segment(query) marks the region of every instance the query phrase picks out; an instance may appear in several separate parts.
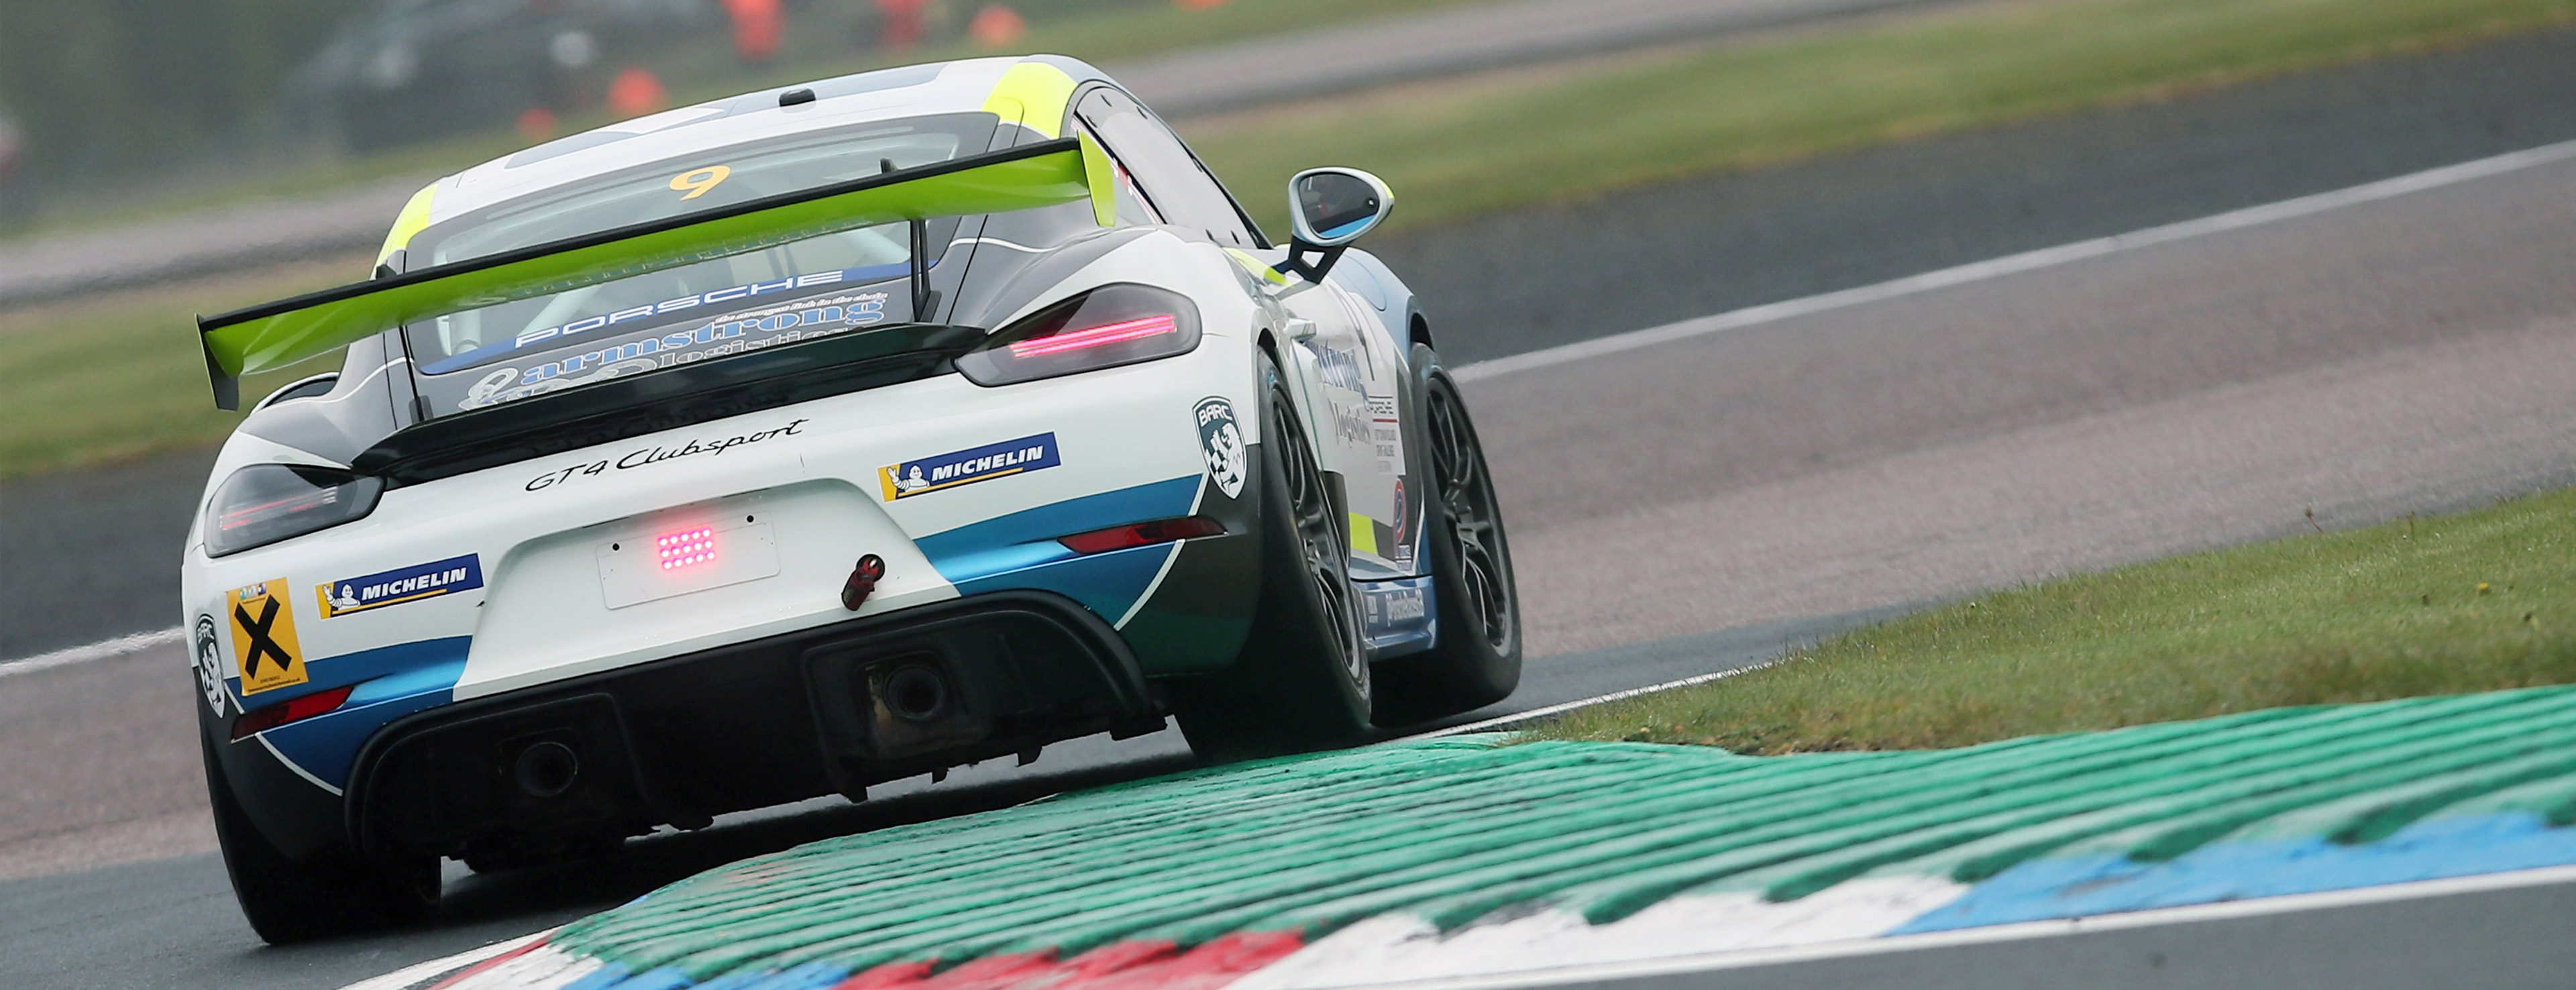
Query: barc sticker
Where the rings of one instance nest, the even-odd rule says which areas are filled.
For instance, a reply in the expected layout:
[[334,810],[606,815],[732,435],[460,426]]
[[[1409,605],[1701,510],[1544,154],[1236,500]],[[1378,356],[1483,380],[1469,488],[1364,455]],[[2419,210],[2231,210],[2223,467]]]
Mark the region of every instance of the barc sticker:
[[1060,463],[1056,440],[1051,432],[880,468],[881,489],[887,502],[945,489],[1056,466]]
[[228,699],[215,617],[201,613],[195,623],[193,649],[194,661],[193,665],[201,691],[216,718],[222,717]]
[[346,579],[315,586],[324,619],[483,587],[478,555],[468,555]]
[[1195,404],[1194,414],[1208,476],[1229,499],[1239,496],[1248,477],[1248,455],[1242,434],[1229,401],[1221,397],[1208,397]]
[[295,632],[286,579],[280,578],[226,592],[226,600],[241,680],[240,692],[244,697],[268,690],[306,683],[309,679]]

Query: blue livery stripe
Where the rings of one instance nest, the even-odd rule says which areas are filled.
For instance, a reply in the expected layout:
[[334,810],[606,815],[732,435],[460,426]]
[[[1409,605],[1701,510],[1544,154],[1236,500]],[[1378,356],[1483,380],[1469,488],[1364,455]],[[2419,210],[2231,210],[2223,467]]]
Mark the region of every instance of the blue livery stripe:
[[396,718],[448,703],[463,669],[472,637],[450,637],[401,644],[311,661],[312,682],[297,687],[296,694],[357,682],[357,686],[344,706],[331,712],[284,725],[261,734],[280,754],[311,775],[335,787],[344,787],[357,750],[374,731]]
[[1193,475],[1048,504],[923,537],[915,542],[936,569],[963,594],[1010,589],[1048,590],[1067,595],[1109,620],[1116,621],[1142,595],[1171,549],[1163,544],[1082,557],[1056,542],[1057,537],[1119,525],[1183,515],[1191,511],[1202,479]]

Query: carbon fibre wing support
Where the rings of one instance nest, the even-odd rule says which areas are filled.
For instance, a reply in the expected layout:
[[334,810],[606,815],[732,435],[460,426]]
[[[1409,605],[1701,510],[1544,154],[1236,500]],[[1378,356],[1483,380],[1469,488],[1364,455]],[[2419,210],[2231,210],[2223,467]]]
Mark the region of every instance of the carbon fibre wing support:
[[197,320],[218,407],[238,408],[239,377],[305,360],[398,325],[763,249],[811,237],[892,222],[1030,209],[1088,200],[1101,227],[1115,225],[1113,165],[1089,134],[1079,135],[761,199],[644,224],[632,225],[312,293]]

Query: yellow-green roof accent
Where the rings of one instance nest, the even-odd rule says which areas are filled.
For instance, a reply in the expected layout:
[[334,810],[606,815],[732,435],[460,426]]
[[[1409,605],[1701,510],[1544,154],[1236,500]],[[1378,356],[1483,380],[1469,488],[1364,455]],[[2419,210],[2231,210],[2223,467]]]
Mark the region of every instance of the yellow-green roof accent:
[[1114,223],[1114,177],[1099,146],[1086,135],[999,151],[429,268],[200,319],[201,339],[220,405],[234,398],[229,387],[239,376],[289,365],[401,324],[748,252],[816,236],[889,222],[1029,209],[1089,200],[1101,225]]
[[1048,138],[1059,137],[1076,81],[1061,68],[1042,62],[1021,62],[1006,70],[985,103],[984,109],[997,115],[1007,122],[1016,122]]
[[430,224],[432,205],[437,184],[433,183],[417,191],[401,210],[387,236],[376,261],[381,266],[397,251],[406,247],[410,240]]

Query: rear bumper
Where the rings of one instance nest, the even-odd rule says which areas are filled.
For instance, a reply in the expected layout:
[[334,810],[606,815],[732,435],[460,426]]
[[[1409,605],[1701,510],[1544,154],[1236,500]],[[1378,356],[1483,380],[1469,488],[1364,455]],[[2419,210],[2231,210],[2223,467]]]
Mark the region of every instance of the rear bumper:
[[369,739],[355,759],[343,807],[352,844],[371,854],[434,852],[452,856],[491,843],[534,844],[633,834],[660,824],[700,827],[713,816],[839,792],[856,796],[874,784],[1104,731],[1124,737],[1161,728],[1160,714],[1127,643],[1100,618],[1069,599],[1045,592],[1006,591],[832,624],[431,709],[395,721]]

